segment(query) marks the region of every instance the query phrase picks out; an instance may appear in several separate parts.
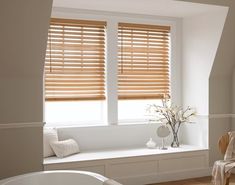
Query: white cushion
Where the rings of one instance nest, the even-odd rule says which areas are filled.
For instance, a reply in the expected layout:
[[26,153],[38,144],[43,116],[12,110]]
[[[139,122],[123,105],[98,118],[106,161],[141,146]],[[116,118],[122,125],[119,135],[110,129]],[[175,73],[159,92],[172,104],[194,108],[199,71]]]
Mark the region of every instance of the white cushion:
[[72,139],[68,139],[63,141],[58,141],[52,142],[50,143],[57,157],[61,157],[59,158],[65,157],[69,155],[76,154],[74,153],[79,153],[79,147],[76,141]]
[[44,128],[43,133],[43,151],[44,157],[48,157],[56,155],[55,154],[52,148],[51,147],[50,143],[53,142],[59,141],[58,140],[57,130],[53,128]]

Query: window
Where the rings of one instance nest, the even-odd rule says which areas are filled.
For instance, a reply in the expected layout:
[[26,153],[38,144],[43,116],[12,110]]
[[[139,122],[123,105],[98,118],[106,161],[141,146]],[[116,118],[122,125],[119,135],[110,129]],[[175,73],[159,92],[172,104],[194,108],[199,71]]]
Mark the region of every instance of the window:
[[[57,125],[82,124],[104,124],[111,112],[114,116],[112,122],[141,122],[146,120],[145,111],[146,104],[154,103],[159,104],[164,95],[170,95],[170,86],[169,73],[170,67],[169,63],[170,51],[170,26],[164,26],[126,23],[119,23],[117,28],[115,24],[111,24],[111,27],[106,28],[106,21],[100,21],[77,20],[65,19],[57,19],[53,18],[50,23],[45,64],[45,121],[51,125]],[[106,111],[108,103],[105,96],[110,95],[106,91],[105,77],[115,75],[110,73],[105,73],[106,69],[105,65],[106,61],[114,69],[118,69],[117,83],[107,83],[109,89],[117,89],[118,99],[111,100],[113,103],[110,110]],[[106,37],[106,29],[114,30],[108,33],[107,36],[112,43],[108,47],[113,47],[117,46],[116,39],[112,39],[112,36],[118,39],[118,54],[115,48],[108,56],[105,49]],[[118,67],[111,56],[118,55]],[[118,100],[118,110],[115,108]],[[107,55],[107,60],[104,59]]]
[[[144,113],[145,105],[149,103],[160,103],[158,99],[162,99],[166,95],[170,95],[169,66],[169,56],[170,34],[170,26],[165,26],[149,25],[139,24],[119,23],[118,28],[118,43],[119,47],[118,60],[118,96],[120,101],[118,110],[119,114],[119,119],[139,119],[144,117]],[[153,99],[150,101],[145,99]]]
[[[49,32],[45,65],[45,88],[46,110],[46,121],[64,121],[64,114],[68,115],[67,121],[76,121],[85,119],[91,114],[97,115],[92,118],[101,119],[102,115],[98,116],[96,111],[102,106],[102,102],[105,98],[105,85],[104,81],[105,61],[105,29],[106,23],[99,21],[69,20],[67,19],[51,19]],[[86,101],[89,100],[89,106],[87,111],[84,110],[85,106],[81,101]],[[99,99],[99,103],[95,102]],[[86,111],[88,115],[84,114]],[[58,106],[60,107],[58,112]]]
[[118,77],[118,89],[119,99],[159,99],[163,98],[164,94],[169,94],[169,34],[170,28],[166,26],[162,26],[144,25],[137,24],[119,23],[118,37],[119,45],[119,62],[118,68],[119,72]]

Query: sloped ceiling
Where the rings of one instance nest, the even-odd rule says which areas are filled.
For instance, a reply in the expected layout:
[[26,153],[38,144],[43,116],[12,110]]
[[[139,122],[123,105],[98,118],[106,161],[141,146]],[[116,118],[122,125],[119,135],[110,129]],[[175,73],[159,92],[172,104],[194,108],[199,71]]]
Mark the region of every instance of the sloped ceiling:
[[217,76],[231,76],[235,67],[235,35],[234,37],[235,31],[235,23],[234,19],[235,15],[235,1],[233,0],[222,0],[224,1],[218,0],[212,0],[214,1],[208,0],[179,0],[181,1],[199,3],[205,3],[209,4],[225,6],[229,6],[229,10],[224,27],[220,42],[214,62],[211,72],[210,77]]
[[140,0],[101,0],[97,1],[93,0],[69,0],[71,1],[63,0],[54,0],[53,7],[73,8],[80,9],[92,10],[101,11],[109,11],[111,12],[130,13],[136,14],[153,15],[172,17],[180,17],[191,16],[204,13],[210,11],[214,11],[220,8],[217,6],[197,4],[190,3],[177,1],[173,0],[144,0],[146,1]]

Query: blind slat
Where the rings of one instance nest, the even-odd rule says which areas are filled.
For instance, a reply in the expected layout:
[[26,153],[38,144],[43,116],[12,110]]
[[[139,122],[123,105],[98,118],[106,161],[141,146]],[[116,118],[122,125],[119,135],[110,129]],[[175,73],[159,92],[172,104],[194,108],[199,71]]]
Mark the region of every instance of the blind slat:
[[147,94],[140,94],[138,95],[118,95],[118,99],[123,100],[130,100],[134,99],[133,100],[139,99],[143,100],[141,99],[160,99],[164,98],[164,95],[160,94],[149,94],[151,95]]
[[91,26],[97,28],[97,27],[104,28],[105,25],[106,27],[106,22],[102,21],[97,21],[85,20],[81,20],[67,19],[51,18],[51,25],[57,25],[62,26],[66,25],[69,26],[73,26],[78,27],[79,25],[82,26],[86,27]]
[[73,96],[59,96],[51,95],[53,96],[48,95],[46,98],[46,101],[80,101],[95,100],[104,100],[105,98],[105,96],[96,96],[98,95],[91,96],[85,95],[87,96],[76,96],[76,98]]

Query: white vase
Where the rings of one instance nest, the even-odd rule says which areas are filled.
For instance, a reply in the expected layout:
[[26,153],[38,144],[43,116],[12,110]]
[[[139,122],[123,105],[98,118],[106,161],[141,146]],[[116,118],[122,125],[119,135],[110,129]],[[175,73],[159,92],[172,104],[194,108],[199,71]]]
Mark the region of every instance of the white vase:
[[147,148],[151,149],[156,148],[156,144],[151,137],[148,142],[146,144]]

